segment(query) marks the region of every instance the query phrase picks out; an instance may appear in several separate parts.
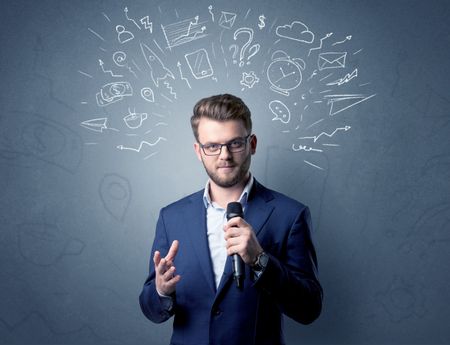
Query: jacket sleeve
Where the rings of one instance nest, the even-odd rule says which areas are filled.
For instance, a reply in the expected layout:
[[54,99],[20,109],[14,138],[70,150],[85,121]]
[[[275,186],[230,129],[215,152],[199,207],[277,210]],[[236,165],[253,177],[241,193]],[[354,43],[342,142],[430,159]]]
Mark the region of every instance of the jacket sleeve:
[[149,270],[149,274],[144,284],[143,289],[139,297],[139,301],[141,309],[145,316],[150,320],[156,323],[160,323],[169,319],[174,313],[175,299],[175,295],[168,297],[162,297],[157,293],[155,283],[155,269],[153,261],[153,257],[156,250],[160,251],[161,255],[164,256],[168,251],[170,247],[165,227],[163,215],[163,210],[161,210],[158,220],[155,233],[155,237],[152,248],[150,257]]
[[288,235],[285,252],[282,256],[276,257],[268,253],[269,257],[268,263],[264,271],[255,282],[255,287],[267,294],[275,301],[283,313],[294,320],[303,324],[308,324],[314,321],[320,314],[322,306],[323,291],[317,276],[317,261],[315,249],[311,237],[311,216],[308,208],[306,207],[299,214],[292,225]]

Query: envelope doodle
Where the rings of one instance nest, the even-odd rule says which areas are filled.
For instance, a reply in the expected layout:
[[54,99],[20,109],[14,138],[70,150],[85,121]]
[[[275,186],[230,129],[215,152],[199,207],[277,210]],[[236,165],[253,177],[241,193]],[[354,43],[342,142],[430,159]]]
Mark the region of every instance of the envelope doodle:
[[223,10],[221,16],[219,20],[219,25],[224,28],[227,29],[231,29],[233,26],[237,15],[235,13],[225,12]]
[[319,70],[331,69],[340,68],[345,68],[345,64],[346,60],[347,52],[326,52],[328,53],[323,53],[319,54],[318,61],[318,66]]

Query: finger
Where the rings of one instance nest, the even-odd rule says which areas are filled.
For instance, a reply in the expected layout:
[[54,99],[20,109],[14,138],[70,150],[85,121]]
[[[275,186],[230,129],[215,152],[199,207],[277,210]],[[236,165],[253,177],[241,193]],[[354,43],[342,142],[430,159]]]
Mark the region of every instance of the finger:
[[227,247],[227,255],[229,256],[235,254],[240,254],[242,247],[242,246],[238,244],[234,244],[234,245]]
[[178,251],[179,245],[179,244],[178,240],[174,240],[172,243],[168,253],[165,258],[170,261],[173,261]]
[[230,219],[225,225],[226,228],[237,227],[239,227],[242,221],[242,218],[238,217],[234,217]]
[[160,275],[162,275],[167,271],[168,267],[167,267],[165,258],[161,258],[163,259],[160,259],[159,265],[155,268],[156,272]]
[[169,281],[174,277],[175,269],[175,267],[173,266],[167,270],[164,274],[163,277],[164,281],[168,282]]
[[155,267],[157,267],[159,265],[161,258],[160,252],[159,251],[155,251],[153,259]]
[[235,238],[231,238],[226,241],[226,248],[229,249],[231,247],[236,246],[240,244],[241,244],[241,240],[239,238],[233,237]]
[[224,237],[225,237],[225,240],[227,240],[231,238],[238,237],[241,235],[242,231],[240,228],[233,227],[226,230]]
[[170,281],[170,283],[174,285],[178,283],[181,279],[181,276],[179,275],[177,275],[173,277]]

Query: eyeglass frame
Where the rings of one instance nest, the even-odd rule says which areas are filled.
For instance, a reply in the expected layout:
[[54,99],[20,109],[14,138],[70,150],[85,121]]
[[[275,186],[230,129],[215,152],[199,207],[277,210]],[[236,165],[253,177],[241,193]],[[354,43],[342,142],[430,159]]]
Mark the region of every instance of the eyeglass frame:
[[[249,134],[245,137],[237,138],[233,139],[228,142],[224,144],[215,143],[203,144],[202,145],[199,141],[198,143],[203,152],[206,156],[218,156],[221,154],[223,146],[227,147],[228,152],[233,153],[237,153],[245,151],[247,147],[247,143],[248,139],[254,134]],[[231,143],[240,139],[242,139],[244,143],[243,149],[239,151],[231,151],[230,148]],[[210,154],[211,153],[206,153],[205,149],[206,148],[204,147],[210,145],[220,145],[220,147],[218,151],[218,153]]]

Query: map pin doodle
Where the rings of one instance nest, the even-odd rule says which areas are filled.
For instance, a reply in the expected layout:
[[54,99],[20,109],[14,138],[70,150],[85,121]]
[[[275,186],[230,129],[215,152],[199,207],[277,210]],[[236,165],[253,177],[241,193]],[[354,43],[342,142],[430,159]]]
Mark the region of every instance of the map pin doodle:
[[129,181],[123,177],[119,175],[115,174],[106,174],[103,178],[100,183],[99,190],[99,194],[105,209],[112,217],[119,221],[123,221],[131,200],[131,189]]

